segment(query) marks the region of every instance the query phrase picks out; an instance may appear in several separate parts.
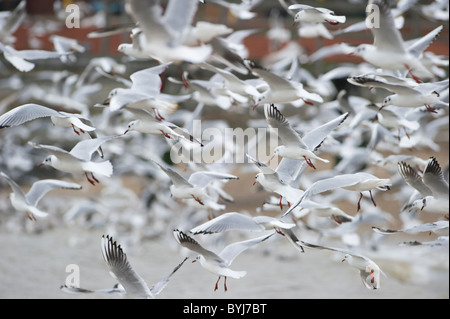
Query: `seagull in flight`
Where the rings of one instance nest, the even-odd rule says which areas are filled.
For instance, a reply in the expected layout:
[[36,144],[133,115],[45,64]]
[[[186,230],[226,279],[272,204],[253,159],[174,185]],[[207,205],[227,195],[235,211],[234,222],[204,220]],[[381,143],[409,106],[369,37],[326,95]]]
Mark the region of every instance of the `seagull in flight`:
[[85,289],[78,287],[70,287],[66,285],[61,286],[60,289],[68,293],[84,293],[125,294],[129,297],[135,299],[153,299],[162,292],[169,282],[171,278],[180,268],[188,258],[187,257],[178,265],[174,268],[170,274],[152,286],[150,288],[142,277],[136,272],[129,262],[126,254],[118,243],[109,235],[102,235],[101,244],[103,258],[110,271],[110,273],[119,283],[115,285],[112,289],[101,289],[95,290]]
[[25,212],[28,218],[35,221],[36,217],[42,218],[47,217],[48,213],[42,211],[36,207],[39,202],[49,191],[57,189],[69,189],[78,190],[82,189],[82,186],[78,184],[54,179],[47,179],[34,182],[30,189],[26,194],[19,185],[6,174],[0,171],[0,176],[4,178],[8,183],[13,191],[10,195],[11,205],[18,211]]

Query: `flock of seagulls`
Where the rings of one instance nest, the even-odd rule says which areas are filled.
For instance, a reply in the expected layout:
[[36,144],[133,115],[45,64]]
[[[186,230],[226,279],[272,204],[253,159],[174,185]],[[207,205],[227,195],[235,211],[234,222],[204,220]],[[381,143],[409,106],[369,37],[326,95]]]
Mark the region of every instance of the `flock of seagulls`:
[[[102,256],[117,285],[110,289],[94,289],[63,285],[60,290],[69,293],[118,293],[133,298],[156,298],[191,255],[207,271],[218,277],[214,290],[218,290],[220,278],[224,278],[223,289],[228,291],[227,278],[242,279],[250,269],[237,271],[230,268],[234,259],[247,250],[270,249],[281,238],[287,239],[302,259],[312,250],[331,251],[358,271],[364,287],[373,290],[382,288],[381,280],[392,280],[377,263],[384,251],[398,245],[391,240],[396,233],[408,237],[423,233],[435,233],[429,242],[422,236],[400,244],[411,250],[421,246],[448,256],[449,183],[447,163],[438,163],[439,152],[448,148],[448,140],[439,133],[448,128],[448,56],[436,56],[429,49],[431,44],[448,26],[448,16],[438,13],[449,9],[446,1],[435,1],[442,7],[433,9],[416,1],[401,1],[394,8],[385,0],[349,1],[378,8],[375,27],[361,21],[351,26],[343,12],[282,0],[273,3],[269,29],[235,30],[233,26],[208,21],[196,12],[210,6],[226,11],[236,21],[246,22],[262,18],[261,0],[224,1],[214,0],[124,1],[124,9],[132,23],[100,28],[88,34],[87,38],[100,38],[118,34],[129,35],[129,41],[118,46],[118,59],[107,57],[93,58],[79,74],[63,69],[44,69],[33,61],[43,59],[69,65],[85,52],[81,39],[57,38],[54,51],[14,49],[15,32],[27,17],[24,0],[11,12],[0,15],[1,90],[8,92],[0,102],[0,186],[13,189],[9,201],[0,207],[0,227],[15,230],[31,229],[47,219],[80,224],[89,228],[101,227],[109,232],[101,237]],[[156,237],[169,246],[167,253],[186,255],[169,275],[150,287],[133,268],[119,242],[135,244]],[[401,28],[409,10],[417,11],[440,26],[420,38],[409,40]],[[266,58],[252,61],[244,39],[254,33],[266,34],[273,43]],[[225,133],[230,127],[276,133],[276,145],[269,144],[265,135],[243,139],[245,145],[237,145],[237,137],[227,138]],[[307,54],[301,46],[304,37],[338,38],[341,43]],[[349,63],[334,63],[331,69],[317,75],[315,63],[337,54],[346,54],[360,57]],[[371,36],[372,44],[345,44],[345,35],[359,32]],[[228,210],[237,196],[251,199],[252,209]],[[124,182],[131,176],[139,176],[144,186],[128,187]],[[264,203],[252,200],[258,188],[268,195]],[[254,177],[254,187],[239,186],[248,174]],[[370,225],[370,234],[359,232],[362,225]],[[326,30],[326,36],[316,32],[308,33],[311,28]],[[220,254],[204,248],[222,246]],[[373,11],[362,11],[360,17],[372,17]],[[424,148],[429,156],[418,156]],[[211,162],[208,155],[219,153]],[[258,237],[251,236],[253,232],[264,233]],[[259,149],[266,150],[264,158]]]

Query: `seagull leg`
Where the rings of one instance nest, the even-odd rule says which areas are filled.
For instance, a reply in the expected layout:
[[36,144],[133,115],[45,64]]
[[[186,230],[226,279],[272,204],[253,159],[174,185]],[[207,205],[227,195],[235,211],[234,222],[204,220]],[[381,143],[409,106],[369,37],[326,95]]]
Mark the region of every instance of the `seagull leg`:
[[285,236],[285,234],[278,228],[274,228],[277,233],[283,236]]
[[80,134],[76,129],[74,125],[72,124],[73,131],[78,135],[80,135]]
[[426,109],[430,112],[435,113],[436,113],[438,112],[434,109],[429,106],[431,105],[425,104]]
[[312,106],[315,104],[302,98],[302,100],[303,100],[305,104],[312,105]]
[[85,175],[87,179],[89,182],[90,183],[95,186],[95,182],[91,179],[89,177],[86,171],[85,174]]
[[30,219],[32,221],[36,221],[36,220],[35,216],[31,213],[30,212],[26,212],[26,214],[29,220]]
[[192,196],[199,204],[204,205],[204,203],[197,197],[193,195]]
[[226,282],[227,278],[225,275],[224,280],[224,290],[227,291],[227,287]]
[[171,136],[166,133],[162,130],[160,130],[161,132],[166,138],[171,139]]
[[416,82],[417,83],[419,84],[423,82],[418,78],[418,77],[413,74],[411,68],[407,65],[405,65],[405,66],[408,71],[408,72],[410,75]]
[[101,182],[97,179],[96,178],[91,171],[91,176],[95,182],[99,183]]
[[283,196],[280,196],[279,207],[280,205],[280,210],[283,210],[282,200]]
[[369,191],[372,202],[376,208],[376,204],[372,195],[372,193],[370,189]]
[[307,164],[314,169],[316,169],[316,168],[311,161],[311,160],[306,158],[306,156],[303,156]]
[[360,203],[363,197],[362,191],[361,193],[360,191],[360,196],[357,206],[357,212],[359,212],[360,208]]
[[216,291],[218,288],[218,284],[220,280],[221,276],[219,276],[217,281],[216,282],[214,291]]

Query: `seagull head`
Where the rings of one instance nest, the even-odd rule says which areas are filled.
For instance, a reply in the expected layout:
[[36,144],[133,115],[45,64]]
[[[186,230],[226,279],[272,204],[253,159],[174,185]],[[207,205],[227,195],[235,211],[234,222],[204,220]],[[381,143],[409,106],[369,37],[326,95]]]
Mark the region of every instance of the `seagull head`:
[[131,121],[128,125],[127,128],[123,134],[125,134],[129,132],[130,131],[134,130],[139,121],[140,120],[133,120],[135,121]]
[[39,167],[41,167],[45,165],[52,166],[52,162],[54,155],[49,155],[48,157],[44,159],[45,160],[41,162],[38,166]]

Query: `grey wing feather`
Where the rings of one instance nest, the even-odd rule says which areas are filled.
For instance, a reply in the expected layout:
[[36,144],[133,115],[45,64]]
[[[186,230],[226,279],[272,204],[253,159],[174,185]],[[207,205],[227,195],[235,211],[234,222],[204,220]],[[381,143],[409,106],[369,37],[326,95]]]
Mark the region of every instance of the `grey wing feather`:
[[192,173],[188,180],[189,183],[196,186],[201,187],[206,187],[211,181],[216,180],[225,180],[238,179],[238,177],[234,175],[230,174],[214,172],[210,171],[198,171],[200,172],[196,172]]
[[234,229],[253,230],[257,231],[264,230],[264,227],[256,222],[252,217],[238,213],[234,212],[229,212],[221,215],[198,226],[191,229],[190,232],[194,234],[206,234],[223,232],[229,230]]
[[0,171],[0,176],[1,176],[6,179],[6,180],[10,186],[13,191],[15,195],[15,196],[23,198],[24,200],[26,199],[26,195],[25,194],[19,185],[6,174]]
[[27,193],[26,198],[27,202],[31,205],[36,206],[37,204],[44,195],[50,191],[56,189],[73,189],[78,190],[82,188],[82,186],[78,184],[59,180],[49,179],[45,179],[47,180],[42,180],[35,182]]
[[3,114],[0,118],[0,128],[11,127],[19,125],[32,120],[44,117],[59,116],[59,114],[57,111],[41,105],[35,104],[23,104],[25,105],[18,106]]
[[444,176],[440,166],[435,157],[431,157],[424,171],[423,177],[423,181],[428,187],[432,191],[433,196],[438,197],[447,197],[448,199],[449,193],[449,186],[448,182],[444,178]]
[[404,162],[399,162],[398,165],[398,170],[400,174],[406,183],[417,190],[423,197],[432,195],[432,191],[430,189],[422,180],[422,179],[414,169],[409,165]]
[[184,263],[188,258],[187,256],[181,263],[174,268],[170,274],[154,285],[150,288],[151,293],[155,296],[159,294],[167,285],[170,279],[178,270]]
[[270,233],[270,234],[251,239],[234,243],[227,246],[220,252],[219,256],[224,260],[225,260],[226,265],[229,266],[238,255],[247,249],[253,246],[266,240],[275,234],[277,232],[275,232]]
[[206,258],[210,259],[214,259],[220,262],[223,262],[222,258],[213,252],[204,248],[195,240],[181,231],[177,229],[176,228],[173,232],[175,238],[180,245],[190,250],[202,255]]
[[298,133],[293,129],[287,120],[279,110],[272,104],[264,109],[267,122],[269,126],[273,128],[278,130],[278,134],[281,140],[284,145],[294,145],[301,146],[306,148],[307,147],[300,137]]
[[145,281],[136,273],[128,261],[126,255],[119,244],[108,235],[105,236],[102,236],[102,252],[105,262],[111,271],[128,294],[136,296],[147,297],[153,297]]
[[101,145],[107,141],[108,141],[119,136],[107,136],[105,137],[100,137],[92,139],[87,139],[79,142],[74,146],[70,152],[70,154],[77,158],[85,161],[89,161],[91,158],[93,153],[98,150]]
[[307,145],[308,149],[312,150],[316,150],[322,143],[325,139],[331,132],[342,124],[348,117],[348,113],[345,113],[334,119],[312,130],[305,134],[302,138],[303,142]]

